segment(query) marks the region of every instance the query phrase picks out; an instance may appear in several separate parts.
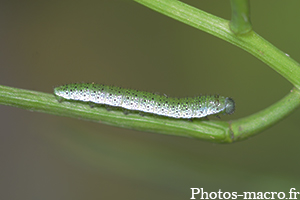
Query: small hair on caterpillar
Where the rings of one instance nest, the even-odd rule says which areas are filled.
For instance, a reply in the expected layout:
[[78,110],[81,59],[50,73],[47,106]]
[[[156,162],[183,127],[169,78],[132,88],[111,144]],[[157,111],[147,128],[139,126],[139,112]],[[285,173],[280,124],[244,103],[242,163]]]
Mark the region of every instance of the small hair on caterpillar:
[[64,99],[77,101],[90,102],[92,103],[124,108],[124,109],[144,112],[173,118],[184,118],[188,119],[197,118],[202,118],[210,115],[231,114],[235,111],[235,103],[233,99],[217,95],[205,95],[194,97],[181,98],[169,97],[166,95],[160,95],[153,93],[124,88],[93,83],[73,83],[57,87],[54,88],[54,93],[60,103]]

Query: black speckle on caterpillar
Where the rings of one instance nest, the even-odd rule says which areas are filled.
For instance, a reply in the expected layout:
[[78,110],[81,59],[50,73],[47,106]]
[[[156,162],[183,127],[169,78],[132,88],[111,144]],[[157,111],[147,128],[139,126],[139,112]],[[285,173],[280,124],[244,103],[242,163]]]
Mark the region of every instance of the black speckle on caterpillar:
[[64,99],[88,102],[124,108],[130,110],[140,111],[174,118],[185,118],[189,119],[194,118],[201,118],[209,115],[228,114],[232,114],[235,109],[235,103],[233,99],[217,95],[206,95],[194,97],[182,98],[167,97],[166,95],[160,95],[152,93],[130,89],[126,89],[118,87],[91,83],[75,83],[71,84],[68,84],[54,88],[54,94],[60,102]]

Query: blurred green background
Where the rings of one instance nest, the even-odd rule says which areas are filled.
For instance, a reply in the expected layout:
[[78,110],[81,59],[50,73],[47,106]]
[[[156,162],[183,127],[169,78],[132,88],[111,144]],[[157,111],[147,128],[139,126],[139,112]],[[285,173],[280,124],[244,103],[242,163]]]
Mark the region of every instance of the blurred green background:
[[[204,94],[219,94],[233,97],[236,102],[236,111],[234,115],[222,117],[222,120],[238,119],[256,112],[276,102],[288,93],[293,86],[270,68],[246,52],[226,42],[155,12],[130,0],[48,1],[29,0],[25,1],[1,1],[0,6],[0,63],[0,84],[14,87],[51,93],[54,86],[79,81],[102,83],[161,93],[180,97]],[[299,172],[299,122],[300,114],[299,109],[287,118],[259,135],[242,142],[223,145],[192,139],[135,131],[73,119],[32,112],[11,107],[0,106],[1,129],[0,140],[0,193],[1,199],[140,199],[191,199],[191,187],[203,188],[208,192],[221,190],[225,192],[266,191],[287,192],[293,187],[300,191]],[[300,62],[299,49],[300,44],[299,35],[300,1],[266,1],[251,1],[252,21],[255,31],[296,60]],[[185,0],[184,2],[226,19],[230,19],[231,11],[229,1],[201,1]]]

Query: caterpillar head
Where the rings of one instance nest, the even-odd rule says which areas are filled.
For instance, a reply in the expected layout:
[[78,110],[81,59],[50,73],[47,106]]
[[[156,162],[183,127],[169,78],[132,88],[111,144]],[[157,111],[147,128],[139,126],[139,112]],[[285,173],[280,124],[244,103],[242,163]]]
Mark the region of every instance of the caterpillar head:
[[228,97],[225,99],[225,112],[226,114],[230,114],[234,113],[235,109],[235,104],[234,100]]

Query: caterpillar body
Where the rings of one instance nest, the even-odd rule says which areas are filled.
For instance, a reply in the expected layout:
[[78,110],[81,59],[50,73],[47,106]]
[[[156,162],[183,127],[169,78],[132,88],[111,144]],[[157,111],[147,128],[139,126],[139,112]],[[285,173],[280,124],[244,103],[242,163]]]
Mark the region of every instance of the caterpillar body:
[[90,102],[124,108],[129,110],[133,110],[165,116],[173,118],[201,118],[209,115],[228,114],[232,114],[235,109],[235,103],[233,99],[217,95],[206,95],[194,97],[180,98],[169,97],[148,92],[139,91],[131,89],[126,89],[114,86],[110,86],[92,83],[75,83],[71,84],[68,84],[54,88],[54,93],[58,100],[64,100],[62,99]]

